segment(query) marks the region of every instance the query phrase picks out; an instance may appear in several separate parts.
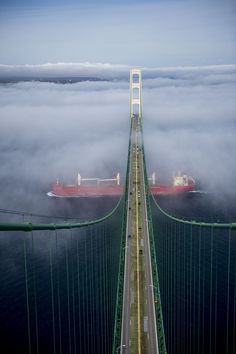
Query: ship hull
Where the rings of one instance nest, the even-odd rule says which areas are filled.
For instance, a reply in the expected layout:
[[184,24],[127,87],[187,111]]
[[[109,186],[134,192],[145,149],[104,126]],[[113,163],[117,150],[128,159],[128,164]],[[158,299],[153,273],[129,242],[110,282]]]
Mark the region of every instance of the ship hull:
[[121,195],[123,191],[123,187],[119,186],[104,187],[88,186],[69,186],[57,184],[53,184],[52,187],[52,191],[47,195],[58,197],[77,197],[75,198],[82,197],[93,197],[112,196],[119,196]]
[[[104,187],[88,186],[70,186],[59,184],[51,184],[52,190],[48,193],[48,195],[54,197],[71,198],[75,198],[100,197],[109,196],[113,197],[116,196],[120,196],[123,192],[123,187],[119,185],[113,186]],[[171,195],[180,194],[192,191],[195,189],[195,183],[190,185],[182,186],[154,185],[150,186],[150,192],[154,195]]]
[[195,189],[195,185],[193,184],[189,185],[183,186],[171,186],[159,185],[155,185],[150,187],[150,192],[154,195],[172,195],[186,193],[194,190]]

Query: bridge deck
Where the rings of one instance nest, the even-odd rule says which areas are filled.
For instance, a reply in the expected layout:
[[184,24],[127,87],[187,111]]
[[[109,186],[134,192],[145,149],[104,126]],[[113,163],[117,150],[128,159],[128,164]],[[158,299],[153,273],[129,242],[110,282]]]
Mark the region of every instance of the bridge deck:
[[158,353],[156,322],[154,306],[154,300],[150,251],[146,199],[146,194],[144,176],[143,155],[140,125],[140,117],[136,116],[132,120],[131,140],[130,161],[127,216],[126,237],[125,265],[123,305],[121,343],[120,350],[121,353],[139,354],[144,353]]

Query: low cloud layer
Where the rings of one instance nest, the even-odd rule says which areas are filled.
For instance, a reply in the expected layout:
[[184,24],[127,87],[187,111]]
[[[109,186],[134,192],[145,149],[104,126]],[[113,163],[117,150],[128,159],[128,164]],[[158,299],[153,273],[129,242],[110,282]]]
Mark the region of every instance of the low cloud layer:
[[[55,181],[57,177],[66,182],[75,183],[79,171],[83,177],[106,177],[115,176],[118,171],[124,175],[127,154],[129,117],[129,87],[127,82],[119,84],[100,82],[83,82],[72,85],[65,85],[50,83],[28,82],[14,84],[5,84],[0,86],[1,107],[0,154],[1,167],[0,178],[1,200],[0,204],[2,208],[19,209],[25,202],[28,211],[32,202],[32,209],[43,212],[43,205],[48,197],[44,197],[49,189],[49,183]],[[41,206],[39,198],[43,199]]]
[[236,172],[235,161],[236,141],[235,137],[236,129],[236,102],[235,98],[236,80],[236,73],[235,66],[222,68],[216,67],[195,70],[179,70],[168,77],[162,77],[146,80],[147,89],[143,93],[143,107],[146,150],[150,168],[156,168],[160,178],[165,180],[167,176],[179,170],[184,171],[194,176],[200,185],[207,189],[235,194],[236,186],[235,178]]
[[[50,63],[38,65],[31,65],[27,64],[23,65],[8,65],[0,64],[0,79],[21,78],[58,78],[69,77],[73,78],[77,77],[82,78],[98,78],[104,80],[129,79],[129,71],[132,66],[124,65],[118,65],[106,63],[93,63],[86,62],[82,63]],[[181,82],[184,80],[186,84],[188,79],[191,86],[195,80],[198,84],[200,80],[209,80],[213,74],[221,77],[225,75],[233,75],[235,80],[236,64],[231,65],[220,65],[179,67],[156,67],[151,68],[147,67],[140,67],[142,70],[144,79],[162,78],[170,80],[177,79]],[[155,84],[153,81],[151,85],[161,84],[162,87],[164,82],[159,81]]]
[[0,64],[0,78],[10,78],[15,77],[28,78],[33,77],[37,78],[70,77],[92,77],[105,79],[128,78],[129,66],[123,65],[118,65],[99,63],[93,63],[86,62],[82,63],[50,63],[39,65],[8,65]]
[[[0,85],[0,114],[1,118],[0,143],[0,156],[1,168],[0,172],[1,208],[31,210],[38,212],[51,211],[46,193],[50,183],[58,177],[67,182],[75,182],[78,170],[83,176],[95,176],[106,177],[114,175],[120,170],[124,182],[125,165],[127,154],[129,119],[129,73],[128,68],[115,71],[113,67],[104,71],[103,79],[115,77],[119,81],[83,81],[78,83],[65,85],[43,82],[29,82],[7,83]],[[180,170],[195,177],[201,188],[217,190],[227,193],[235,192],[236,110],[235,96],[236,88],[236,65],[197,68],[143,69],[143,112],[144,138],[149,172],[155,171],[162,182],[171,181],[172,173]],[[74,75],[101,76],[101,71],[93,67],[94,72],[75,71]],[[13,69],[12,76],[16,75]]]

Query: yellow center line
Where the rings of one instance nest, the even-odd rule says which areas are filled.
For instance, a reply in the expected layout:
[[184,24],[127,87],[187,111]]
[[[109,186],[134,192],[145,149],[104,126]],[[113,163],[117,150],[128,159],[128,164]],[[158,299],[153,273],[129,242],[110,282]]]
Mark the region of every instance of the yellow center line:
[[138,354],[141,354],[141,345],[140,320],[140,288],[139,269],[139,230],[138,225],[139,225],[138,206],[138,151],[137,132],[137,125],[136,128],[136,174],[136,224],[137,244],[137,288],[138,316]]

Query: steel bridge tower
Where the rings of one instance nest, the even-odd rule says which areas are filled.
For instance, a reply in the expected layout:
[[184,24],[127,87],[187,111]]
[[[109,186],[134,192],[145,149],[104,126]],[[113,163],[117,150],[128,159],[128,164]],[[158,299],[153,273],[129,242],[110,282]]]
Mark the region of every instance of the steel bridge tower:
[[141,70],[136,68],[130,70],[130,114],[131,118],[132,118],[134,114],[138,114],[138,115],[141,119],[142,113],[142,77]]

